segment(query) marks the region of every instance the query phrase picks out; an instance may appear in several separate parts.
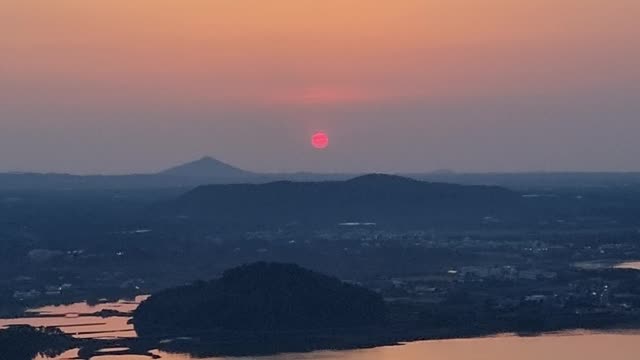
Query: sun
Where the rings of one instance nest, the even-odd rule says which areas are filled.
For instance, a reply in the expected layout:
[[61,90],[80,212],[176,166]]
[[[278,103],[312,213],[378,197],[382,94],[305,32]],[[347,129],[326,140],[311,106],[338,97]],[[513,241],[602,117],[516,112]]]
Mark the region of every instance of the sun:
[[321,150],[326,149],[329,145],[329,137],[327,133],[323,132],[317,132],[312,135],[311,140],[311,145],[315,148],[319,150]]

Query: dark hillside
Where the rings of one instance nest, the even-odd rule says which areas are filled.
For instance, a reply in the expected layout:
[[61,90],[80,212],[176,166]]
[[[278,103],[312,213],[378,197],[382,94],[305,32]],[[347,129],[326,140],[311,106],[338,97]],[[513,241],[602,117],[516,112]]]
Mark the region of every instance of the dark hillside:
[[260,262],[242,266],[226,271],[220,279],[161,291],[142,303],[135,313],[134,323],[139,334],[187,334],[191,332],[219,330],[275,331],[362,327],[382,324],[385,316],[385,305],[379,295],[364,288],[342,282],[337,279],[290,264]]
[[290,182],[286,181],[263,184],[212,185],[199,187],[187,193],[174,202],[167,204],[163,210],[168,214],[186,216],[215,223],[264,225],[297,223],[313,225],[329,225],[344,222],[371,222],[383,224],[445,224],[478,223],[486,217],[497,217],[509,214],[510,210],[521,201],[521,196],[504,188],[487,186],[467,186],[439,183],[429,183],[402,177],[376,174],[363,176],[345,181],[319,182]]

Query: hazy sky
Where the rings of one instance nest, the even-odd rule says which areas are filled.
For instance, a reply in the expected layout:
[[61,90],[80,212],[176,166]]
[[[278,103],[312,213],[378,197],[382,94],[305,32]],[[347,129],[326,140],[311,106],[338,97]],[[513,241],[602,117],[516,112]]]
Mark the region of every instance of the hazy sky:
[[[85,173],[117,173],[153,171],[207,154],[253,171],[424,171],[447,168],[462,171],[587,170],[640,170],[640,0],[321,0],[0,0],[0,171],[27,170]],[[308,140],[316,130],[328,131],[332,141],[329,150],[314,151]]]

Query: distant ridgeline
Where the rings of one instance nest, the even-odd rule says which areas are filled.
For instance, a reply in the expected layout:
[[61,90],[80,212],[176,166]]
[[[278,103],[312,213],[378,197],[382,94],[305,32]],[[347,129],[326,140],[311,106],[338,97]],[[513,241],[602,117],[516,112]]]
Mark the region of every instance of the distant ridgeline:
[[[138,173],[118,175],[77,175],[57,173],[0,172],[0,191],[9,190],[95,190],[120,189],[137,190],[153,188],[157,189],[193,187],[210,184],[255,183],[266,183],[276,181],[338,181],[353,178],[361,173],[316,173],[306,172],[284,173],[263,173],[244,170],[211,157],[207,156],[154,173]],[[540,190],[553,189],[583,189],[617,187],[627,188],[640,186],[640,172],[621,173],[539,172],[517,173],[457,173],[450,171],[441,171],[426,173],[406,173],[405,176],[426,181],[472,185],[495,185],[524,190],[536,189]]]
[[346,181],[306,182],[293,182],[285,181],[262,184],[209,185],[199,187],[187,193],[175,201],[166,204],[162,210],[166,216],[185,216],[195,221],[199,219],[212,223],[247,225],[298,223],[308,225],[329,225],[348,222],[391,224],[447,224],[480,223],[484,217],[508,216],[521,201],[520,195],[504,188],[492,186],[466,186],[450,184],[425,182],[397,176],[373,174],[359,177]]
[[136,330],[141,336],[154,335],[187,335],[219,330],[242,331],[265,331],[269,332],[349,328],[379,325],[385,320],[386,311],[384,301],[378,294],[358,286],[342,282],[335,278],[304,269],[296,265],[262,262],[242,266],[226,271],[220,279],[161,291],[142,303],[134,314],[133,321]]

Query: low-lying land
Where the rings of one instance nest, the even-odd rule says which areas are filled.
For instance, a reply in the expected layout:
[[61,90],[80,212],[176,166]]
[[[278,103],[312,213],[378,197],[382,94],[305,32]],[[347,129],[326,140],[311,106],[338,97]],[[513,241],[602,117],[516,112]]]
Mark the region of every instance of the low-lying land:
[[[387,311],[386,323],[320,333],[306,331],[281,337],[282,348],[294,347],[296,336],[306,337],[308,347],[335,347],[368,346],[412,339],[467,336],[509,332],[528,333],[573,328],[603,329],[636,327],[640,306],[640,271],[610,268],[621,262],[640,259],[640,190],[634,186],[510,189],[433,184],[377,175],[343,182],[301,184],[285,182],[264,185],[210,186],[196,189],[8,191],[0,192],[0,317],[22,316],[25,309],[46,305],[85,301],[92,303],[151,294],[203,280],[219,279],[226,269],[256,261],[296,263],[373,291],[384,299]],[[165,350],[186,350],[217,342],[201,334],[160,344]],[[135,340],[121,340],[131,351],[146,352],[159,341],[143,337]],[[240,328],[214,333],[218,344],[231,344]],[[274,329],[262,329],[254,343],[266,337],[279,336]],[[83,343],[85,351],[101,346],[99,341]],[[335,192],[345,194],[348,204],[341,203]],[[227,346],[211,352],[227,353],[234,346]]]

